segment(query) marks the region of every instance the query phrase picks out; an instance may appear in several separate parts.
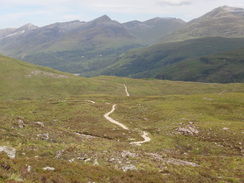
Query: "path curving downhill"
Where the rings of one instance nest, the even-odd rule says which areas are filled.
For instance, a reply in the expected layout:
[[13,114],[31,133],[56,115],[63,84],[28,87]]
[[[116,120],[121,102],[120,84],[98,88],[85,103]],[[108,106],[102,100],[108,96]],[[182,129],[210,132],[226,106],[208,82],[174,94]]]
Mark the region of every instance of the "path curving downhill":
[[[111,111],[105,114],[104,117],[109,121],[112,123],[113,123],[121,127],[126,130],[128,130],[130,129],[123,124],[115,120],[108,116],[111,114],[115,111],[116,104],[115,103],[112,107]],[[143,132],[142,138],[144,138],[144,140],[142,141],[131,142],[130,144],[139,145],[139,146],[144,143],[151,141],[151,139],[152,138],[148,137],[148,133],[144,131]]]
[[113,123],[121,127],[126,130],[128,130],[130,129],[121,123],[115,120],[108,116],[115,111],[115,107],[116,105],[115,103],[112,107],[112,110],[104,115],[105,118],[112,123]]
[[[125,126],[125,125],[115,120],[108,116],[111,114],[115,111],[116,104],[115,103],[112,107],[111,111],[105,114],[104,117],[109,121],[112,123],[113,123],[121,127],[126,130],[129,130],[129,128]],[[130,144],[139,145],[139,146],[144,143],[151,141],[151,139],[152,138],[148,137],[148,133],[144,131],[143,132],[142,138],[144,138],[144,140],[142,141],[131,142]],[[129,94],[127,86],[124,84],[126,95],[126,96],[130,96],[130,94]]]
[[141,136],[145,139],[142,141],[132,142],[129,144],[141,145],[143,143],[151,141],[151,139],[152,138],[148,137],[148,133],[144,131],[143,130],[143,135]]

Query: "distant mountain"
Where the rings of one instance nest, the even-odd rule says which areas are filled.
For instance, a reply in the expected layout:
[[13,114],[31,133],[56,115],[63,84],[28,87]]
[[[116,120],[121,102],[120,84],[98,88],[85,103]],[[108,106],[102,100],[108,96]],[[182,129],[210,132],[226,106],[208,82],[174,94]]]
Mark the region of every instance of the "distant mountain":
[[215,9],[199,18],[193,20],[184,25],[185,26],[178,30],[173,33],[167,37],[164,38],[163,41],[171,42],[178,41],[183,41],[183,40],[200,38],[209,37],[214,37],[218,36],[231,38],[238,37],[244,37],[244,9],[225,6],[223,6]]
[[[244,48],[244,38],[226,38],[216,37],[214,38],[205,38],[189,40],[181,42],[169,43],[156,45],[146,48],[137,49],[129,51],[118,58],[116,62],[101,73],[105,75],[112,75],[124,77],[143,78],[152,78],[174,80],[196,81],[207,82],[243,82],[244,75],[243,77],[244,70],[243,61],[244,55],[240,53]],[[236,50],[239,49],[238,53],[232,50]],[[219,76],[211,77],[216,74]],[[215,71],[220,73],[215,73]],[[233,73],[229,75],[228,73]]]
[[[157,41],[163,36],[175,30],[184,23],[182,20],[172,19],[156,18],[145,22],[141,22],[137,24],[129,23],[122,24],[109,18],[109,17],[105,15],[92,21],[86,22],[76,21],[61,23],[57,23],[41,27],[37,27],[33,25],[29,24],[17,29],[5,30],[0,30],[0,53],[18,59],[24,60],[35,64],[49,67],[63,71],[73,73],[78,73],[85,76],[94,76],[102,69],[106,68],[114,62],[119,55],[130,49],[145,46]],[[142,30],[138,28],[143,27]]]
[[[66,72],[78,74],[82,76],[89,77],[105,74],[119,76],[146,78],[148,77],[157,78],[177,78],[168,74],[164,76],[167,66],[188,60],[231,51],[243,48],[244,28],[244,10],[240,8],[236,8],[223,6],[187,23],[180,19],[170,18],[155,18],[144,22],[134,21],[121,24],[105,15],[88,22],[82,22],[78,20],[70,22],[58,23],[53,24],[42,27],[37,27],[31,24],[26,25],[17,29],[6,29],[0,30],[0,53],[38,65],[44,66]],[[227,38],[238,38],[236,39],[225,39]]]
[[9,28],[5,29],[0,29],[0,39],[3,39],[5,36],[10,34],[16,30],[15,28]]
[[128,22],[123,24],[127,29],[135,35],[137,35],[144,43],[148,44],[148,43],[152,44],[158,42],[158,40],[167,35],[180,28],[187,23],[183,21],[184,20],[173,18],[155,18],[142,22],[138,21],[134,21]]

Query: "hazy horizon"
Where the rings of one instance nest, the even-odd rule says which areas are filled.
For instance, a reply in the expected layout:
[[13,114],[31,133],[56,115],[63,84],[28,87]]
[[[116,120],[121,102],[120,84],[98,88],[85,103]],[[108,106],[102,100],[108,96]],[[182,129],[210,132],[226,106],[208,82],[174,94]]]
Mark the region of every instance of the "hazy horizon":
[[147,0],[143,1],[135,0],[131,1],[127,0],[105,0],[101,1],[97,0],[91,0],[88,2],[81,2],[77,0],[44,0],[40,2],[28,0],[1,0],[0,12],[0,29],[7,28],[16,28],[26,24],[31,23],[39,27],[51,24],[57,22],[66,22],[75,20],[86,21],[90,21],[104,15],[108,15],[111,19],[116,20],[122,23],[135,20],[144,21],[157,17],[167,18],[168,17],[181,19],[187,22],[193,19],[197,18],[210,11],[218,7],[226,5],[228,6],[235,7],[244,8],[244,4],[243,0],[170,0]]

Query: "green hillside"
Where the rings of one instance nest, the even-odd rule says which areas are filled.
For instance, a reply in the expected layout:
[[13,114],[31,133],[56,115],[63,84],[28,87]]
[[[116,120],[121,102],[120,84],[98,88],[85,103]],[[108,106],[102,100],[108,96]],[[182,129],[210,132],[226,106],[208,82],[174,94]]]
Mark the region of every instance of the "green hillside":
[[[223,90],[227,90],[230,92],[241,92],[244,90],[237,85],[233,84],[224,85],[218,84],[208,85],[206,88],[206,84],[202,83],[169,81],[155,80],[144,80],[125,78],[103,76],[92,78],[84,78],[66,73],[39,66],[37,66],[21,61],[2,56],[0,56],[0,77],[1,79],[0,98],[33,99],[65,97],[83,95],[107,95],[109,94],[121,96],[125,95],[123,83],[124,84],[130,85],[130,89],[131,95],[140,96],[153,96],[160,95],[185,94],[219,93]],[[189,86],[192,90],[188,90]]]
[[123,90],[120,92],[117,87],[122,87],[116,84],[112,84],[105,82],[97,82],[91,79],[83,78],[69,74],[47,68],[33,65],[28,63],[9,58],[8,57],[0,56],[0,86],[0,97],[3,98],[38,98],[57,97],[61,97],[73,95],[98,94],[124,94]]
[[170,66],[166,67],[158,73],[157,72],[156,78],[163,78],[171,80],[178,80],[206,82],[230,83],[239,82],[244,83],[244,49],[240,49],[230,52],[226,52],[222,54],[212,55],[184,61]]
[[[241,59],[242,61],[242,56],[241,52],[235,56],[233,51],[234,56],[229,56],[228,53],[233,50],[244,48],[244,38],[225,38],[215,37],[213,38],[205,38],[173,43],[169,43],[156,45],[146,48],[132,50],[120,56],[116,62],[104,71],[101,74],[131,77],[138,78],[147,78],[170,79],[175,79],[169,75],[171,74],[177,76],[177,80],[200,81],[205,82],[233,82],[233,79],[228,78],[226,75],[222,76],[221,81],[217,78],[207,79],[203,79],[208,77],[208,75],[213,74],[213,72],[207,73],[202,73],[206,75],[201,79],[203,80],[198,80],[198,77],[201,77],[201,70],[204,70],[204,68],[195,69],[201,66],[196,64],[188,65],[183,67],[190,67],[186,71],[181,68],[187,60],[191,59],[202,58],[211,55],[221,53],[225,58],[229,68],[229,72],[235,73],[238,71],[239,75],[243,72],[238,68],[242,68]],[[195,71],[189,74],[194,74],[197,76],[185,77],[179,77],[190,69]],[[235,58],[237,56],[240,62],[233,62],[229,61],[229,57]],[[242,82],[242,77],[236,77],[235,82]],[[172,69],[175,68],[181,64],[177,71]],[[174,71],[177,73],[170,73]],[[234,64],[236,66],[231,66]]]
[[[159,80],[147,80],[102,76],[94,78],[83,78],[1,56],[0,57],[0,177],[0,182],[10,182],[42,183],[53,182],[63,183],[72,182],[81,183],[85,182],[114,183],[132,182],[136,183],[181,182],[241,182],[243,178],[242,174],[243,164],[243,128],[244,84],[240,83],[227,84],[186,82]],[[129,129],[124,129],[105,118],[106,114]]]

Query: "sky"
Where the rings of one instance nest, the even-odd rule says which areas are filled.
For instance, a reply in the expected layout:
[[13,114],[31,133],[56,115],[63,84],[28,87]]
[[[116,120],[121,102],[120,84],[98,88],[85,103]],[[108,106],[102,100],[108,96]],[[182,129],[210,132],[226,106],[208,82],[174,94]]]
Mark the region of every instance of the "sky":
[[170,17],[183,19],[186,22],[199,17],[215,8],[226,5],[228,6],[244,8],[244,0],[0,0],[0,29],[7,28],[16,28],[26,24],[31,23],[39,27],[58,22],[64,22],[76,20],[86,21],[90,21],[103,15],[108,15],[111,19],[116,20],[122,23],[134,20],[145,21],[157,17]]

